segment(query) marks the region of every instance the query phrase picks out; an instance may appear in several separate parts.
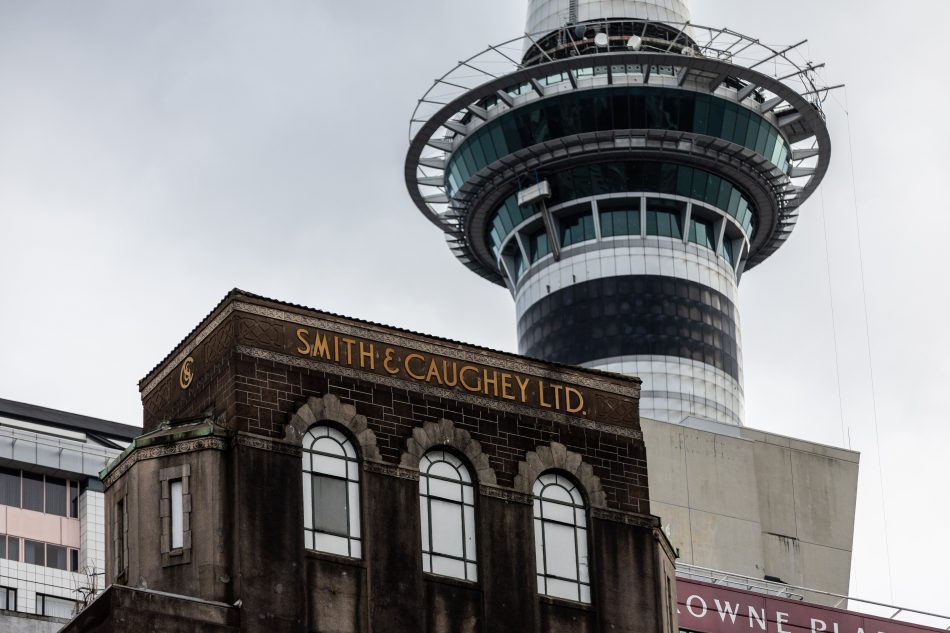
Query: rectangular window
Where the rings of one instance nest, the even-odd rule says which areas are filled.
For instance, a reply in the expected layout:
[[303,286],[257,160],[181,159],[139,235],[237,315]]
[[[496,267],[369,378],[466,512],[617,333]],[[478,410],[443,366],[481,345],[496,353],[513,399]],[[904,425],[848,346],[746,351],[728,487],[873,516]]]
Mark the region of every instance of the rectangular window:
[[15,507],[20,507],[21,503],[21,491],[20,470],[0,467],[0,504]]
[[22,479],[23,491],[22,508],[39,512],[44,512],[44,486],[43,475],[28,472],[24,470]]
[[44,566],[45,564],[45,544],[43,543],[24,539],[24,555],[23,562]]
[[69,484],[70,512],[69,516],[72,518],[78,518],[79,516],[78,510],[79,492],[79,482],[74,481],[70,481]]
[[530,258],[531,262],[534,263],[549,253],[549,248],[548,239],[546,231],[543,228],[539,231],[529,236],[528,240],[529,244]]
[[79,550],[75,549],[68,549],[70,565],[69,570],[75,572],[79,572]]
[[11,537],[7,537],[7,553],[6,557],[8,560],[19,561],[20,559],[20,538],[9,536]]
[[640,235],[641,231],[640,222],[640,199],[629,199],[620,201],[600,201],[599,206],[599,215],[601,222],[601,235],[605,237],[627,235]]
[[181,549],[183,546],[183,491],[181,478],[169,482],[171,525],[171,549]]
[[125,570],[125,507],[124,498],[116,502],[115,535],[115,554],[117,574],[122,574]]
[[42,615],[67,619],[73,617],[75,610],[76,602],[72,600],[40,594],[36,595],[36,608],[37,614]]
[[565,247],[595,238],[595,233],[592,212],[587,214],[571,216],[560,218],[561,234],[561,246]]
[[67,516],[67,481],[56,477],[46,476],[45,481],[45,513],[61,516]]
[[0,610],[16,611],[16,596],[17,594],[16,589],[7,587],[0,587]]
[[46,544],[46,566],[57,569],[63,570],[67,570],[68,566],[67,559],[67,551],[65,547],[50,544]]
[[6,553],[6,549],[7,537],[4,535],[0,535],[0,559],[7,559]]

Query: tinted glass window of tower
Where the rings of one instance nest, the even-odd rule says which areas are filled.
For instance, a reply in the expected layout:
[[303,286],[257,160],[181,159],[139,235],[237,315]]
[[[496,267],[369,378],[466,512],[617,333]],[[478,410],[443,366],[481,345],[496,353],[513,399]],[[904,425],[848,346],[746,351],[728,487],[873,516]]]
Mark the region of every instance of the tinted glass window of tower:
[[78,518],[78,500],[80,492],[80,482],[9,468],[0,468],[0,504],[71,518]]
[[435,574],[473,581],[477,578],[476,562],[474,488],[470,474],[466,466],[454,455],[445,451],[435,450],[425,454],[419,463],[420,483],[420,512],[424,571]]
[[326,426],[317,426],[310,429],[303,440],[303,474],[304,526],[305,548],[356,558],[361,558],[359,483],[359,465],[355,449],[347,437],[336,429]]

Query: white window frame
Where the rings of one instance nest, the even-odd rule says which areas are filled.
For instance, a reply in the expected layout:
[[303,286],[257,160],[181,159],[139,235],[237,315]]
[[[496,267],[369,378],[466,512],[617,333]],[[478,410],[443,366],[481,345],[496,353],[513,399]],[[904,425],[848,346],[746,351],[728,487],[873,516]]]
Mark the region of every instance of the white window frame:
[[[360,461],[353,444],[345,434],[332,426],[319,424],[310,428],[303,438],[302,445],[304,544],[307,549],[358,559],[362,558],[360,487]],[[344,483],[344,507],[337,510],[346,516],[346,529],[333,531],[319,528],[318,511],[314,504],[314,485],[321,478]]]
[[[473,582],[477,580],[476,530],[475,521],[475,488],[469,470],[461,460],[450,452],[436,449],[428,451],[421,459],[419,465],[420,499],[420,518],[422,541],[423,571],[437,575],[452,577]],[[450,516],[458,511],[457,524],[445,526],[436,525],[434,517],[446,513]],[[461,532],[447,539],[440,530],[457,530]],[[455,551],[449,551],[443,544],[448,540],[460,547]]]
[[[539,594],[589,604],[591,597],[586,507],[580,489],[571,479],[561,473],[549,472],[541,475],[534,483],[533,494],[537,578]],[[548,542],[556,531],[565,534],[570,531],[573,548],[565,543],[554,544]]]

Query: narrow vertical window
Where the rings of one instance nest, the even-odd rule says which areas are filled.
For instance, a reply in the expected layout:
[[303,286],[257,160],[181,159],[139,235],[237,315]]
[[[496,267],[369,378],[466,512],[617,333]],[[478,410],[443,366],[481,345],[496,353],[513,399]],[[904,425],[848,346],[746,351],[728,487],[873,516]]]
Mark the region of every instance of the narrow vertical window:
[[19,470],[2,467],[0,467],[0,504],[19,508],[21,505],[21,479]]
[[304,536],[306,548],[355,558],[361,558],[360,504],[359,499],[359,464],[355,449],[343,433],[328,426],[318,426],[310,429],[303,439],[303,487],[304,509]]
[[115,547],[116,574],[120,575],[124,573],[126,568],[125,549],[125,531],[126,527],[125,506],[125,499],[124,497],[116,503],[115,510],[116,514],[115,519],[115,535],[114,539]]
[[7,587],[0,586],[0,610],[5,610],[16,611],[16,589]]
[[446,451],[434,450],[425,454],[420,461],[420,504],[423,559],[423,570],[430,573],[473,581],[477,580],[474,501],[474,487],[468,470],[458,458]]
[[553,473],[545,473],[536,480],[533,489],[536,557],[538,588],[539,594],[586,603],[591,602],[585,505],[579,489],[567,477]]
[[183,547],[183,539],[184,535],[183,524],[183,488],[181,479],[178,479],[169,481],[170,508],[171,522],[171,531],[170,535],[171,541],[171,549],[179,549]]

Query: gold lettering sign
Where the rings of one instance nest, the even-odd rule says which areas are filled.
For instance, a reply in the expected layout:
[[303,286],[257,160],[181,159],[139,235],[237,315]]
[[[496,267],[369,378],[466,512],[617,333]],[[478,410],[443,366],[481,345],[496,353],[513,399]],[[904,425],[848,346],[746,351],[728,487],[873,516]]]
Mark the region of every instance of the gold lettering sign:
[[547,380],[538,377],[470,363],[451,358],[355,338],[299,327],[295,331],[294,351],[298,355],[397,377],[447,388],[571,414],[587,415],[584,394],[576,387]]

